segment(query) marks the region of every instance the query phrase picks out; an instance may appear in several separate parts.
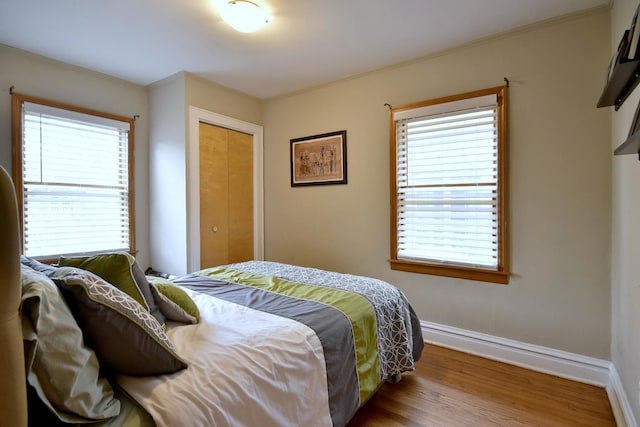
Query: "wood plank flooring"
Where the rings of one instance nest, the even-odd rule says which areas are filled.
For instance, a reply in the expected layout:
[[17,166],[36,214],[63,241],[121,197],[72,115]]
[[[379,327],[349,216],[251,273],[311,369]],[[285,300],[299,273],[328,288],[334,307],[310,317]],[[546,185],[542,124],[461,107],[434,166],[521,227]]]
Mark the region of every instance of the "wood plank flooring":
[[436,346],[427,345],[414,372],[406,373],[398,384],[384,384],[378,392],[356,415],[347,427],[472,427],[497,426],[520,427],[524,426],[559,427],[584,426],[595,427],[616,425],[606,393],[603,388],[587,385]]

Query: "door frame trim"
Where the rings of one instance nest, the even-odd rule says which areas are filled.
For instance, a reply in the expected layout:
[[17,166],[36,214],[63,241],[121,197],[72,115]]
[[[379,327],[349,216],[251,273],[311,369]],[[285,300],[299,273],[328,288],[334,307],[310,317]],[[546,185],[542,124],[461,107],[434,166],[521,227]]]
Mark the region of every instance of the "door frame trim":
[[254,227],[254,260],[264,260],[264,227],[263,166],[263,127],[258,125],[216,113],[189,105],[189,129],[187,153],[187,214],[188,218],[187,225],[187,270],[191,272],[200,270],[200,195],[199,174],[199,126],[200,122],[206,123],[249,134],[253,139],[253,159],[254,213],[253,217]]

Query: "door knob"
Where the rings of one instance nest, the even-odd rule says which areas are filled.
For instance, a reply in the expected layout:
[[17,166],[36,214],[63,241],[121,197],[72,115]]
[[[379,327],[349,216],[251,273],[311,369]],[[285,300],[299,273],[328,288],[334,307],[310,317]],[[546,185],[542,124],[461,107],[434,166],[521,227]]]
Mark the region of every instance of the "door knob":
[[212,227],[212,230],[215,234],[218,230],[218,227],[217,226],[213,226],[215,227]]

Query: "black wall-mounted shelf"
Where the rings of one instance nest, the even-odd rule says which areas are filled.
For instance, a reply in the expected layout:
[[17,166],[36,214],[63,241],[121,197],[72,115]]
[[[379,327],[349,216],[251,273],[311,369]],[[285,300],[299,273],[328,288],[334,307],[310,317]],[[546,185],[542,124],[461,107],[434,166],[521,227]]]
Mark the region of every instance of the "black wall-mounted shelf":
[[617,147],[614,151],[614,155],[638,154],[640,159],[640,132],[637,132],[632,135],[624,142]]
[[[633,17],[630,28],[625,30],[614,57],[610,60],[607,72],[607,80],[605,86],[596,107],[614,106],[616,112],[640,82],[640,24],[637,17],[640,16],[640,3]],[[614,150],[614,155],[638,154],[640,159],[640,103],[636,109],[627,139]]]
[[[616,62],[605,87],[598,102],[597,107],[603,107],[614,106],[616,112],[633,91],[640,82],[640,60],[632,60],[622,61],[616,60]],[[630,132],[630,136],[620,145],[614,151],[614,155],[639,154],[640,159],[640,132]],[[636,115],[632,124],[632,128],[636,128],[638,117],[638,111],[636,111]]]
[[616,112],[631,93],[640,82],[640,60],[629,60],[627,61],[616,61],[614,68],[597,104],[597,107],[603,107],[614,106]]

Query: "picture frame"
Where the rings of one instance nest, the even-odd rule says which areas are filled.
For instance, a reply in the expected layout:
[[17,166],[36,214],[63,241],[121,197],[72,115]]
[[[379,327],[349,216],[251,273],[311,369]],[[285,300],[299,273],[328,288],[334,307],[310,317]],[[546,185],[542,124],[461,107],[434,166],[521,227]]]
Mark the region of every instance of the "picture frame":
[[303,186],[347,184],[347,151],[346,147],[347,135],[346,130],[332,132],[310,136],[290,139],[290,155],[291,187]]

